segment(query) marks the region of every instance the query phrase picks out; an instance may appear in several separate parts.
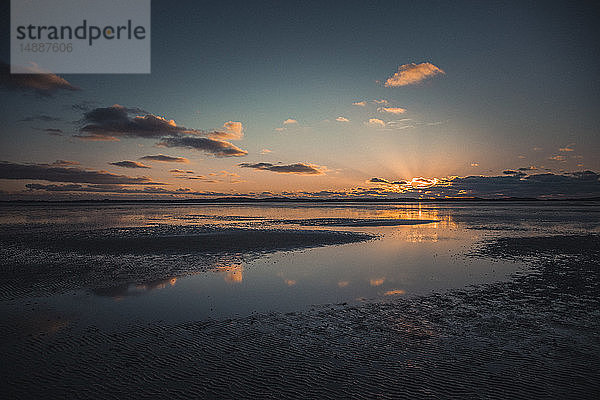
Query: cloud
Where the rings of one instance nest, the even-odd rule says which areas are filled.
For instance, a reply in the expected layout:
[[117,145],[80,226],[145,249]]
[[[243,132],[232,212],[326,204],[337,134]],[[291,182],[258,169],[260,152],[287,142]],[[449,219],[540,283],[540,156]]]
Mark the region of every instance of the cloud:
[[353,102],[352,105],[357,106],[364,107],[368,104],[367,103],[366,101],[361,101],[357,102]]
[[76,161],[62,160],[61,159],[57,160],[49,165],[58,166],[69,166],[80,165],[80,163]]
[[62,133],[64,132],[60,129],[54,128],[47,128],[43,130],[46,133],[53,136],[63,136]]
[[264,148],[264,150],[263,148],[260,152],[260,154],[267,154],[272,152],[272,150]]
[[374,127],[384,127],[386,126],[385,122],[380,119],[374,118],[370,118],[367,123],[367,125]]
[[162,117],[151,114],[147,114],[143,116],[130,116],[130,114],[143,111],[137,108],[129,108],[116,104],[109,107],[95,108],[85,112],[81,121],[83,125],[80,129],[81,135],[76,137],[83,138],[87,135],[99,137],[103,136],[114,137],[160,138],[160,137],[172,135],[178,136],[188,134],[204,134],[203,131],[192,129],[177,125],[174,120],[168,120]]
[[338,116],[335,120],[338,122],[349,122],[349,119],[342,116]]
[[374,183],[380,183],[390,185],[404,185],[408,184],[408,182],[403,180],[391,181],[381,178],[374,177],[370,179],[369,182]]
[[559,161],[561,162],[566,161],[566,157],[562,155],[555,155],[550,157],[547,159],[554,161]]
[[163,185],[163,183],[151,181],[153,179],[146,177],[131,177],[123,175],[119,175],[104,171],[89,170],[76,167],[68,167],[39,164],[23,164],[0,161],[0,179],[33,180],[41,180],[53,182],[85,183],[100,184],[122,184],[137,185],[141,184],[154,185]]
[[35,190],[51,192],[71,192],[94,193],[136,194],[153,195],[176,195],[220,197],[227,196],[238,196],[241,194],[207,191],[194,191],[189,188],[180,188],[173,190],[160,187],[154,187],[150,186],[142,188],[133,188],[117,185],[90,185],[68,184],[60,185],[26,184],[25,187],[32,191]]
[[475,162],[474,162],[469,165],[472,167],[478,167],[479,165],[479,163]]
[[144,156],[139,159],[144,160],[145,160],[161,162],[168,162],[183,163],[187,163],[190,161],[189,160],[183,157],[177,157],[160,154],[156,155],[150,155]]
[[125,168],[136,168],[149,169],[150,167],[138,162],[134,161],[124,160],[126,161],[112,162],[108,164],[113,165]]
[[600,176],[593,171],[581,171],[572,173],[558,174],[547,173],[525,176],[521,175],[499,176],[492,176],[488,177],[482,176],[456,177],[442,182],[438,190],[449,193],[486,197],[504,197],[508,196],[517,197],[591,197],[600,195]]
[[10,91],[16,91],[33,92],[42,96],[51,96],[60,91],[77,91],[81,89],[73,85],[66,80],[54,74],[41,70],[35,65],[26,70],[33,72],[46,72],[44,73],[36,73],[14,74],[10,74],[10,65],[0,62],[0,88]]
[[372,101],[376,104],[388,104],[388,100],[384,99],[375,99]]
[[212,154],[217,157],[238,157],[248,155],[247,151],[243,150],[228,142],[209,138],[195,137],[185,136],[187,137],[170,137],[164,138],[157,145],[168,147],[177,147],[193,149],[203,151]]
[[289,118],[284,121],[283,120],[283,125],[296,124],[298,124],[298,121],[297,120]]
[[390,113],[395,115],[402,114],[406,112],[406,109],[398,107],[382,107],[378,108],[379,113],[380,112]]
[[227,121],[223,126],[222,130],[214,131],[207,133],[210,138],[218,139],[237,140],[241,140],[244,135],[243,130],[243,126],[241,122]]
[[575,150],[571,147],[575,145],[574,144],[570,144],[562,148],[559,148],[559,151],[562,152],[572,152]]
[[399,66],[398,71],[392,76],[386,80],[385,87],[397,87],[416,84],[430,77],[440,74],[445,74],[444,71],[429,62],[418,64],[412,63]]
[[60,121],[63,119],[56,117],[54,117],[43,114],[38,114],[40,115],[36,115],[28,117],[18,120],[18,122],[34,122],[38,121],[45,122],[55,122]]
[[93,141],[91,142],[100,141],[119,141],[121,140],[116,137],[108,135],[96,134],[77,135],[77,134],[72,136],[76,138],[85,141]]
[[202,175],[192,176],[188,176],[182,175],[184,176],[178,176],[176,177],[180,179],[195,180],[199,180],[208,183],[217,183],[222,181],[218,180],[212,179]]
[[227,121],[221,130],[206,131],[184,127],[176,124],[174,120],[168,120],[160,116],[149,114],[143,116],[133,115],[144,111],[138,108],[128,108],[117,104],[110,107],[95,108],[85,112],[81,122],[80,135],[73,135],[79,139],[96,141],[107,140],[118,140],[122,137],[133,138],[147,138],[160,139],[159,145],[169,147],[178,147],[191,148],[204,151],[220,157],[244,155],[248,153],[223,139],[240,140],[243,136],[243,127],[241,122]]
[[270,171],[280,173],[291,173],[296,174],[315,175],[319,175],[324,173],[325,168],[319,166],[301,163],[298,163],[286,165],[277,165],[270,163],[266,163],[263,162],[259,163],[243,163],[239,164],[240,167],[253,169]]
[[513,170],[505,170],[504,169],[503,174],[508,175],[521,176],[525,176],[526,174],[522,173],[524,172]]
[[415,177],[410,181],[406,183],[408,184],[418,188],[422,188],[435,185],[439,182],[437,178],[432,178],[432,179],[420,177]]

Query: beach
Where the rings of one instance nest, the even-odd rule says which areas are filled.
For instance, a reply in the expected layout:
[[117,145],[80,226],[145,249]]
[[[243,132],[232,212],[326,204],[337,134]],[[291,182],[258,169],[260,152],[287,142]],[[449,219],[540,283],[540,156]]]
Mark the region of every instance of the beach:
[[56,206],[53,211],[24,205],[0,208],[3,277],[0,300],[3,365],[1,372],[8,398],[151,398],[596,398],[600,391],[600,269],[600,220],[596,202],[571,204],[369,204],[335,205],[296,204],[248,205],[154,205],[145,208],[109,205],[83,212],[80,206]]

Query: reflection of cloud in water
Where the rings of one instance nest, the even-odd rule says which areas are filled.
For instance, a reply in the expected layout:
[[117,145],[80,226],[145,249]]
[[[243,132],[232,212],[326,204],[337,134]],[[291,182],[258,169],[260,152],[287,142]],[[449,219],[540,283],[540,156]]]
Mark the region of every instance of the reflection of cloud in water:
[[346,287],[348,286],[350,282],[348,281],[340,281],[336,284],[341,288]]
[[374,287],[382,285],[385,281],[386,278],[384,277],[380,277],[382,278],[371,278],[370,281],[370,286],[372,286]]
[[286,285],[291,286],[293,286],[297,284],[296,280],[294,280],[286,279],[285,281]]
[[111,287],[100,288],[96,288],[92,290],[95,295],[105,297],[111,297],[118,302],[126,297],[139,295],[145,292],[156,290],[160,290],[170,286],[174,286],[178,280],[175,276],[171,278],[151,281],[139,284],[124,284]]
[[237,262],[236,264],[222,265],[217,267],[217,270],[224,273],[224,281],[231,284],[235,283],[239,283],[243,281],[243,266]]

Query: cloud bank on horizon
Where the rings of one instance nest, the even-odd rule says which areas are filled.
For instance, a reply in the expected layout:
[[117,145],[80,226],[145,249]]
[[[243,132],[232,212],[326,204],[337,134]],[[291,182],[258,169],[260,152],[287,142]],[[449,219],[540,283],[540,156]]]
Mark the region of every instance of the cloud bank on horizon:
[[[0,161],[0,179],[55,182],[51,184],[35,183],[26,183],[24,191],[12,194],[14,198],[35,198],[38,193],[74,193],[91,195],[101,193],[164,195],[183,197],[188,196],[284,196],[300,198],[384,198],[391,199],[414,198],[461,198],[469,197],[492,198],[522,197],[547,198],[583,198],[600,197],[600,175],[592,171],[581,171],[561,174],[545,173],[528,175],[524,172],[515,170],[500,176],[473,176],[440,178],[428,178],[418,177],[407,180],[374,177],[367,181],[375,186],[365,187],[356,187],[345,190],[334,190],[282,192],[233,192],[197,191],[187,188],[167,189],[164,182],[158,182],[146,176],[135,177],[82,168],[73,162],[59,160],[50,164],[23,164]],[[241,163],[240,167],[285,174],[323,175],[324,167],[300,163],[286,165],[264,163]],[[193,175],[185,176],[195,171],[170,170],[179,177],[191,180],[199,180],[210,183],[221,182],[215,178]],[[239,178],[237,174],[222,171],[221,175]],[[141,184],[146,186],[140,189]]]

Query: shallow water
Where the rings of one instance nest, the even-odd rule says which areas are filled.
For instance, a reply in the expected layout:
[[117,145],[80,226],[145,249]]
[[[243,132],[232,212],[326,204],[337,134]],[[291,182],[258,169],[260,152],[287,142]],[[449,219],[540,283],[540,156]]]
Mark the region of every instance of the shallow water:
[[[45,275],[38,266],[31,282],[18,282],[25,277],[16,274],[13,281],[4,280],[2,293],[14,309],[27,303],[97,325],[119,324],[131,321],[156,321],[180,322],[210,318],[216,319],[275,311],[290,312],[321,304],[388,300],[400,296],[407,297],[504,279],[525,266],[513,260],[492,262],[485,259],[465,257],[477,241],[502,234],[523,235],[534,232],[597,231],[597,207],[584,204],[568,205],[512,204],[374,204],[142,205],[65,205],[3,206],[0,210],[0,226],[5,242],[18,235],[23,236],[9,254],[4,250],[5,268],[23,268],[23,263],[44,265]],[[265,253],[250,255],[245,243],[227,243],[228,251],[208,257],[205,253],[192,254],[194,243],[180,245],[172,251],[159,251],[169,247],[164,236],[166,229],[178,245],[188,230],[198,227],[229,227],[268,230],[316,230],[359,232],[375,236],[372,240],[339,245],[282,251],[265,243]],[[103,264],[107,270],[119,268],[125,272],[81,278],[78,271],[62,275],[57,272],[77,263],[88,273]],[[133,240],[111,252],[105,238],[117,234],[115,241]],[[138,254],[143,247],[139,241],[141,236],[158,250],[148,254]],[[39,248],[44,241],[50,241],[46,248]],[[95,254],[87,254],[93,246]]]

